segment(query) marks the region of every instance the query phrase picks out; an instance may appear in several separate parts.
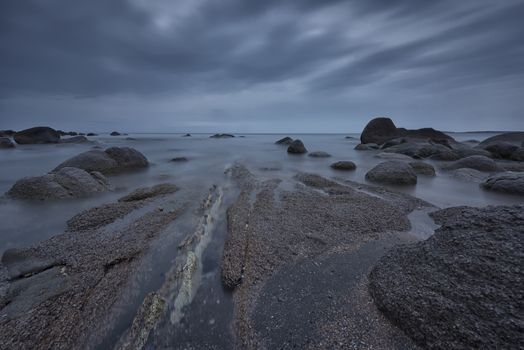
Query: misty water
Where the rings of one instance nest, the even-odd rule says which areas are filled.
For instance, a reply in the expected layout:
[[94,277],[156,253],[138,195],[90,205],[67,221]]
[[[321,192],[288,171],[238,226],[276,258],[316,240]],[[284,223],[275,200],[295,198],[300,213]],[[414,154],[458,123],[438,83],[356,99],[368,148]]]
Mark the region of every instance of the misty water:
[[[310,172],[329,177],[365,182],[364,174],[381,160],[375,157],[377,151],[356,151],[352,149],[359,143],[357,134],[349,135],[354,138],[347,139],[348,134],[330,134],[288,135],[302,140],[309,151],[326,151],[333,156],[328,158],[315,158],[304,155],[291,155],[286,152],[286,147],[273,143],[285,135],[253,134],[238,135],[234,138],[217,139],[209,138],[210,134],[195,134],[190,137],[184,137],[179,134],[131,134],[127,136],[114,137],[105,135],[90,138],[95,142],[87,144],[22,145],[12,150],[3,150],[0,156],[0,166],[3,170],[0,176],[0,192],[5,193],[19,178],[45,174],[68,158],[94,147],[129,146],[137,149],[147,157],[152,165],[146,170],[109,177],[115,191],[83,199],[48,202],[25,202],[1,198],[0,203],[0,253],[6,249],[30,245],[64,231],[67,220],[80,211],[101,204],[111,202],[133,189],[162,182],[171,182],[184,189],[183,195],[201,198],[212,185],[223,185],[227,180],[225,170],[236,161],[246,164],[251,172],[262,178],[290,178],[298,172]],[[483,191],[477,183],[458,180],[439,170],[439,163],[433,163],[438,172],[436,177],[419,176],[418,185],[411,187],[389,187],[423,199],[439,207],[445,207],[462,205],[483,206],[494,204],[510,204],[520,202],[518,197]],[[357,170],[348,172],[332,170],[328,165],[339,160],[351,160],[357,164]],[[471,139],[482,140],[494,134],[474,133],[458,133],[453,135],[459,142]],[[186,157],[189,161],[181,162],[170,161],[176,157]]]

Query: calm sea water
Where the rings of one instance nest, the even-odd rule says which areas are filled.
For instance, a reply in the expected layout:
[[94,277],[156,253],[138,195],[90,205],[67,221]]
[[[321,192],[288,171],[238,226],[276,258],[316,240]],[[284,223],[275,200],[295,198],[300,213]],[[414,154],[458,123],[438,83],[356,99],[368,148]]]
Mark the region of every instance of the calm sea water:
[[[119,146],[130,146],[140,151],[151,161],[151,166],[146,170],[109,178],[117,191],[85,199],[30,203],[5,199],[0,199],[0,253],[9,248],[26,246],[63,232],[67,220],[79,211],[104,203],[114,201],[125,193],[136,188],[163,182],[172,182],[194,193],[195,198],[199,198],[213,185],[219,185],[226,181],[225,168],[237,161],[244,162],[251,171],[264,178],[290,178],[299,171],[316,173],[325,176],[343,178],[365,183],[364,174],[381,160],[375,157],[376,152],[357,151],[353,149],[358,142],[358,134],[300,135],[288,135],[302,140],[309,151],[325,151],[331,154],[331,158],[316,158],[287,154],[285,147],[273,143],[285,135],[249,134],[227,139],[211,139],[208,134],[195,134],[191,137],[183,137],[179,134],[131,134],[127,136],[115,137],[104,135],[91,138],[97,145],[104,147]],[[63,161],[77,154],[92,148],[95,144],[21,145],[12,150],[3,150],[0,154],[0,193],[5,193],[19,178],[45,174]],[[461,205],[482,206],[493,204],[507,204],[520,202],[520,198],[482,191],[477,184],[456,180],[439,171],[436,178],[419,177],[419,183],[414,187],[396,188],[428,201],[439,207],[445,207]],[[357,170],[353,172],[334,171],[328,165],[337,160],[353,160],[357,165]],[[494,134],[474,133],[452,134],[458,140],[482,140]],[[172,157],[188,157],[188,162],[171,162]],[[350,135],[355,139],[345,139]]]

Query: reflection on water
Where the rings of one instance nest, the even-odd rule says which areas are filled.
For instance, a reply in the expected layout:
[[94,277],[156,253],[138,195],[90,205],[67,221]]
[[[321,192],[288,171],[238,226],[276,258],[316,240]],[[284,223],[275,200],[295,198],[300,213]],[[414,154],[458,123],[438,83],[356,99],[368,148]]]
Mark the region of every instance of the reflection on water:
[[[207,189],[214,185],[221,185],[225,182],[224,169],[235,161],[245,162],[253,173],[263,178],[279,177],[283,179],[290,178],[297,172],[311,172],[330,177],[334,176],[365,183],[364,174],[380,160],[374,157],[376,151],[357,151],[353,149],[358,142],[358,135],[352,135],[356,139],[345,139],[345,135],[288,135],[302,140],[309,151],[325,151],[331,154],[331,158],[314,158],[303,155],[288,155],[285,147],[273,143],[284,135],[245,135],[241,137],[222,139],[210,139],[208,134],[196,134],[191,137],[184,137],[178,134],[135,134],[130,136],[134,140],[127,140],[126,136],[118,137],[103,136],[93,137],[95,144],[21,145],[13,150],[1,150],[0,166],[3,170],[0,176],[0,192],[6,192],[15,181],[25,176],[34,176],[46,173],[68,158],[98,145],[104,148],[112,146],[131,146],[144,153],[152,164],[147,170],[110,177],[111,182],[118,189],[114,192],[79,200],[38,203],[28,203],[2,199],[0,203],[0,253],[8,248],[25,246],[62,232],[68,219],[80,211],[96,205],[113,201],[131,189],[163,182],[172,182],[189,191]],[[420,177],[417,186],[397,189],[428,201],[439,207],[462,205],[483,206],[490,204],[504,204],[520,202],[520,198],[482,191],[477,184],[456,180],[437,170],[439,175],[434,178]],[[333,171],[328,165],[337,160],[353,160],[357,165],[357,170],[352,172]],[[465,140],[473,139],[482,140],[491,134],[453,134],[456,139]],[[187,157],[188,162],[171,162],[173,157]]]

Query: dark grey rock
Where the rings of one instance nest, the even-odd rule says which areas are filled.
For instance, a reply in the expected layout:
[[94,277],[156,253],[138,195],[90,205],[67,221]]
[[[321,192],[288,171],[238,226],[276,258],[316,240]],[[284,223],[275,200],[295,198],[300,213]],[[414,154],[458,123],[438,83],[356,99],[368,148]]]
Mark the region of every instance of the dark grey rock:
[[509,194],[524,195],[524,172],[504,172],[488,177],[481,185],[484,189],[494,191],[500,192],[504,192]]
[[235,137],[234,135],[225,133],[221,133],[219,134],[215,134],[209,137],[212,138],[231,138]]
[[396,153],[380,152],[382,153],[377,154],[375,157],[387,160],[396,160],[409,161],[413,161],[413,158],[407,155]]
[[442,150],[428,157],[432,160],[445,161],[453,161],[457,160],[461,158],[456,152],[449,150]]
[[361,134],[361,142],[365,144],[370,143],[382,144],[390,140],[407,136],[420,139],[429,140],[453,140],[453,138],[442,132],[429,128],[425,128],[414,130],[409,130],[402,128],[397,128],[390,118],[375,118],[368,123]]
[[511,159],[512,153],[516,151],[519,147],[512,143],[500,141],[495,141],[488,144],[483,147],[486,151],[490,152],[494,158]]
[[48,200],[85,197],[93,194],[107,191],[110,189],[107,181],[101,174],[97,173],[93,175],[79,168],[65,167],[54,173],[47,174],[43,176],[31,177],[24,178],[16,182],[6,194],[11,198],[29,200]]
[[192,135],[188,133],[187,132],[184,136],[183,134],[183,137],[191,137]]
[[323,151],[316,151],[308,153],[308,156],[310,157],[321,158],[325,158],[330,157],[332,156],[328,153]]
[[420,159],[430,157],[430,156],[444,152],[449,152],[450,150],[445,146],[440,144],[434,143],[424,142],[426,141],[419,142],[415,142],[409,141],[393,146],[384,149],[384,152],[389,153],[397,153],[406,155],[415,158]]
[[508,132],[491,137],[483,141],[478,145],[481,146],[485,146],[495,142],[506,142],[514,144],[522,147],[522,143],[524,142],[524,132]]
[[114,131],[110,133],[110,136],[121,136],[121,133],[117,132],[118,131]]
[[354,162],[350,161],[339,161],[330,165],[331,168],[338,170],[354,170],[356,169],[356,165]]
[[33,128],[27,129],[15,133],[14,138],[15,142],[19,144],[39,144],[54,143],[58,143],[60,139],[60,134],[55,130],[49,127],[35,127]]
[[436,176],[436,173],[434,167],[430,164],[420,161],[413,161],[408,164],[412,167],[416,174],[428,176]]
[[379,164],[366,173],[365,178],[370,181],[389,184],[398,185],[415,185],[417,182],[417,176],[413,169],[410,165],[405,162],[399,161],[387,161]]
[[87,133],[86,137],[87,136],[99,136],[95,133]]
[[293,141],[293,139],[289,137],[286,137],[282,138],[275,142],[275,144],[290,145]]
[[144,155],[135,149],[126,147],[111,147],[104,151],[100,150],[92,150],[82,153],[67,160],[58,166],[54,171],[56,171],[64,167],[74,167],[86,170],[87,171],[98,171],[104,174],[108,174],[143,168],[148,166],[148,162]]
[[119,202],[129,202],[147,199],[161,195],[169,194],[175,192],[179,189],[176,185],[168,183],[164,183],[156,185],[151,187],[141,188],[138,189],[123,197],[119,199]]
[[307,153],[307,150],[301,140],[297,139],[298,140],[294,140],[289,146],[287,150],[288,153],[295,154],[302,154]]
[[488,157],[475,155],[476,156],[470,156],[453,162],[445,166],[444,169],[449,170],[453,170],[463,168],[469,168],[485,172],[492,172],[499,171],[500,168],[494,160]]
[[524,161],[524,147],[523,147],[516,149],[511,155],[511,160],[520,161]]
[[0,137],[0,149],[14,148],[15,146],[15,145],[11,140],[10,138],[6,137]]
[[16,132],[13,130],[0,130],[0,137],[12,137],[14,136]]
[[174,157],[176,158],[172,158],[171,161],[174,162],[185,162],[189,160],[185,157]]
[[488,175],[484,172],[479,171],[474,169],[466,168],[459,168],[461,169],[452,170],[452,171],[448,173],[454,178],[463,181],[471,182],[476,183],[480,183],[485,180]]
[[524,291],[522,280],[522,253],[524,249],[524,205],[479,208],[459,207],[441,210],[431,214],[437,224],[442,225],[431,238],[418,243],[401,246],[389,252],[379,261],[370,274],[370,292],[378,308],[395,324],[423,348],[428,349],[517,349],[521,347],[524,328],[522,313],[522,298]]

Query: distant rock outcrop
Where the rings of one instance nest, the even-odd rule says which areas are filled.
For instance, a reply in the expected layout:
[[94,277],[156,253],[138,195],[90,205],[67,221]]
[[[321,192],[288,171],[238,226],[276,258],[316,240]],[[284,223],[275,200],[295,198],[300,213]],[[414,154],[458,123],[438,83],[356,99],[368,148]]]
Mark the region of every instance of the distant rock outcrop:
[[0,130],[0,137],[12,137],[14,136],[16,132],[13,130]]
[[223,133],[218,133],[220,134],[215,134],[209,137],[212,138],[234,138],[235,136],[231,134]]
[[72,137],[60,139],[60,143],[82,143],[89,142],[89,140],[84,136],[74,136]]
[[148,167],[148,162],[145,156],[135,149],[126,147],[111,147],[104,151],[100,150],[92,150],[82,153],[67,160],[59,165],[54,171],[57,171],[62,168],[67,167],[74,167],[86,170],[87,171],[98,171],[104,174],[109,174]]
[[0,137],[0,149],[4,149],[13,148],[15,147],[15,145],[11,140],[10,138],[6,137]]
[[285,137],[283,138],[282,138],[275,142],[275,144],[288,145],[290,145],[293,141],[294,140],[290,137]]
[[58,143],[60,140],[60,134],[55,130],[49,127],[36,127],[27,129],[14,133],[14,140],[19,144],[37,144]]
[[117,132],[118,131],[114,131],[110,133],[110,136],[121,136],[121,133]]
[[27,200],[48,200],[84,197],[96,193],[104,192],[109,190],[109,184],[103,175],[97,172],[88,172],[78,168],[69,167],[65,167],[54,173],[51,173],[41,176],[23,178],[15,183],[7,193],[8,197]]
[[440,131],[430,128],[425,128],[414,130],[409,130],[402,128],[397,128],[390,118],[375,118],[368,123],[361,134],[361,143],[366,144],[371,143],[382,144],[390,140],[401,137],[409,137],[436,141],[449,140],[454,140],[452,137]]
[[511,143],[518,146],[522,146],[524,142],[524,132],[508,132],[491,137],[483,141],[478,146],[483,147],[495,142],[504,142]]

